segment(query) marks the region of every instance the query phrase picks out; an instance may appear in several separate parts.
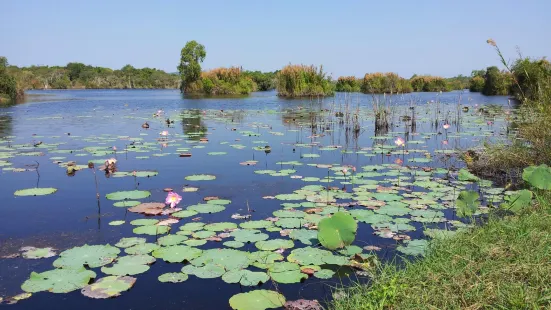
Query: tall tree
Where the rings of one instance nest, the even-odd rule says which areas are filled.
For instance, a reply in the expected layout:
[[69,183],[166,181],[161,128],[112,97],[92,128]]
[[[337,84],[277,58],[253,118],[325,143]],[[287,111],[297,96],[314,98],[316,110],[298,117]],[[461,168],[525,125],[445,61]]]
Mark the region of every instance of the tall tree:
[[180,63],[178,67],[182,83],[180,88],[183,93],[188,85],[199,80],[201,76],[201,67],[200,63],[202,63],[206,56],[205,47],[194,40],[187,42],[183,49],[182,47],[181,54]]

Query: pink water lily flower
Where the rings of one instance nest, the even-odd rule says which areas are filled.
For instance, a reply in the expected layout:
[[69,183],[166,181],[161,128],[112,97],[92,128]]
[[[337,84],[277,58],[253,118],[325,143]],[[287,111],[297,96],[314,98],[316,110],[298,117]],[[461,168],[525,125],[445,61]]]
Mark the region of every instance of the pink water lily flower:
[[160,135],[165,136],[166,136],[168,135],[168,131],[162,131],[160,134]]
[[343,174],[345,174],[349,171],[348,170],[346,167],[342,169]]
[[450,128],[450,125],[447,123],[443,125],[443,128],[447,130],[448,129]]
[[113,151],[117,151],[117,150],[116,146],[113,146]]
[[355,174],[356,171],[356,167],[354,166],[353,165],[352,170]]
[[398,137],[394,142],[396,145],[400,147],[405,145],[405,143],[404,139],[403,139],[400,137]]
[[182,197],[178,194],[174,192],[169,192],[166,198],[165,202],[168,206],[169,204],[171,208],[174,208],[182,199]]

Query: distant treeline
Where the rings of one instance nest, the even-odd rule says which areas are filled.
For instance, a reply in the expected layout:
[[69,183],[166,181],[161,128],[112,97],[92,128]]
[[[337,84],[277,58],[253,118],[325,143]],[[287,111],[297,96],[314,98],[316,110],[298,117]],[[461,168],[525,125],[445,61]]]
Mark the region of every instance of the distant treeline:
[[474,70],[471,75],[469,90],[475,92],[480,92],[485,95],[512,95],[522,100],[538,100],[545,97],[551,97],[551,94],[543,94],[549,91],[551,84],[551,63],[545,59],[518,58],[513,64],[510,71],[500,70],[496,66],[489,67],[485,70]]
[[73,62],[63,67],[59,66],[39,66],[21,67],[11,66],[7,68],[9,74],[15,78],[19,88],[26,89],[139,89],[155,89],[178,88],[179,84],[179,76],[176,74],[170,74],[154,68],[146,68],[138,69],[128,64],[119,70],[115,70],[108,68],[92,66]]
[[415,75],[408,79],[403,78],[395,73],[367,73],[362,80],[352,76],[343,76],[339,77],[336,83],[336,91],[343,92],[383,93],[398,93],[421,92],[433,92],[457,90],[465,89],[469,87],[470,77],[460,75],[452,78],[445,78],[433,76],[421,76]]

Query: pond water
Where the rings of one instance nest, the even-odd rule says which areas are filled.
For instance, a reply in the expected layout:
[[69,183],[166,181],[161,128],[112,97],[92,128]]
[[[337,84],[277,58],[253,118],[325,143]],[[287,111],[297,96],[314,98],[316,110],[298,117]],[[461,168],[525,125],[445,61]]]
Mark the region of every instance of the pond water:
[[[5,299],[23,292],[21,286],[32,273],[55,269],[52,265],[62,251],[85,245],[116,245],[122,238],[143,237],[150,246],[138,249],[145,254],[152,250],[157,258],[147,271],[130,276],[136,279],[134,286],[116,298],[94,299],[84,296],[79,289],[66,293],[36,292],[29,298],[9,307],[25,309],[182,309],[229,309],[229,299],[236,294],[259,289],[279,291],[287,300],[306,299],[329,300],[334,286],[368,279],[365,272],[345,266],[348,259],[360,251],[365,259],[373,254],[382,260],[423,252],[425,236],[437,234],[433,228],[452,230],[466,226],[456,215],[454,202],[461,189],[474,188],[480,192],[484,202],[501,200],[503,189],[493,188],[491,183],[459,181],[456,171],[465,166],[456,152],[482,143],[507,139],[508,97],[487,97],[468,92],[416,93],[400,96],[375,97],[359,94],[337,94],[334,98],[291,100],[279,99],[275,92],[260,92],[244,98],[184,98],[175,90],[80,90],[76,91],[32,91],[27,103],[0,108],[0,228],[0,256],[12,258],[0,258],[0,296]],[[240,246],[234,251],[218,252],[234,263],[249,252],[287,247],[279,257],[285,261],[293,250],[320,248],[315,227],[319,220],[338,211],[349,212],[359,223],[354,246],[333,253],[329,259],[290,259],[303,266],[312,264],[328,270],[300,281],[299,264],[275,262],[286,272],[259,286],[249,286],[232,283],[221,273],[244,267],[263,279],[267,267],[251,258],[245,265],[234,266],[214,260],[204,265],[209,256],[217,257],[217,250]],[[148,216],[129,211],[125,202],[106,198],[109,193],[138,190],[150,192],[130,201],[165,203],[166,187],[183,196],[177,207],[185,211],[169,215]],[[189,262],[168,263],[169,258],[156,248],[170,248],[171,243],[180,244],[189,251],[194,250]],[[12,257],[24,245],[39,248],[52,247],[58,255],[39,259]],[[375,128],[374,101],[389,107],[389,128]],[[183,266],[190,273],[186,281],[178,283],[161,283],[157,278],[164,273],[180,273]],[[15,196],[17,190],[36,188],[56,188],[53,194],[35,196]],[[116,172],[108,174],[98,169],[109,158],[116,158]],[[157,224],[153,231],[145,227],[170,218],[176,219],[167,232]],[[67,162],[76,162],[78,171],[68,174]],[[101,267],[95,267],[96,281],[106,276]],[[181,229],[186,223],[225,224],[205,226],[194,224]],[[404,139],[405,147],[395,145],[396,138]],[[167,234],[185,237],[159,239]],[[118,258],[128,255],[122,246]],[[95,163],[95,170],[86,167],[91,160]],[[307,258],[323,252],[306,252]],[[205,239],[219,234],[221,240]],[[251,218],[237,220],[235,214]],[[255,227],[258,232],[254,234],[246,230]],[[65,252],[68,261],[76,258]],[[209,202],[204,197],[220,197]],[[152,221],[130,222],[146,218]],[[240,224],[240,230],[229,231]],[[487,212],[482,206],[477,213]],[[141,128],[146,121],[150,128]]]

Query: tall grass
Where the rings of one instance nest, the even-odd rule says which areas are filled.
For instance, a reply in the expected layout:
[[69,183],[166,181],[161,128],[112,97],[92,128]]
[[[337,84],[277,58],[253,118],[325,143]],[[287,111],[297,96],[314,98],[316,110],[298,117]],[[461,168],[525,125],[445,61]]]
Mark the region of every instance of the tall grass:
[[331,81],[331,77],[324,72],[322,66],[318,67],[311,65],[295,65],[289,64],[277,73],[277,87],[278,95],[282,97],[297,97],[320,96],[330,96],[334,94],[334,87]]
[[444,78],[436,76],[416,76],[412,78],[411,77],[410,82],[412,87],[415,92],[434,92],[447,91],[451,90],[451,86]]

